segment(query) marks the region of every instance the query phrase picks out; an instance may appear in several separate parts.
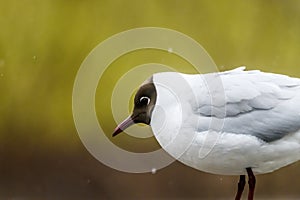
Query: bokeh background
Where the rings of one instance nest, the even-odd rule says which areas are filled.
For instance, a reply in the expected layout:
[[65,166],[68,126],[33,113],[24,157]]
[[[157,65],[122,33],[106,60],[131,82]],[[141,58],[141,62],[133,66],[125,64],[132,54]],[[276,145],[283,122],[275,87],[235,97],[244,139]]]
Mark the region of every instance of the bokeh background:
[[[8,1],[0,0],[0,186],[0,199],[234,199],[238,177],[213,175],[200,172],[176,162],[154,174],[128,174],[106,167],[90,155],[81,142],[76,131],[72,116],[72,90],[75,77],[81,63],[91,50],[102,41],[119,32],[138,27],[151,26],[169,28],[182,32],[198,41],[209,53],[221,71],[245,64],[250,69],[257,69],[300,77],[300,1],[288,0],[284,1],[276,0],[263,1],[259,0],[200,1],[194,0],[148,0],[142,1],[134,0],[120,1],[116,0],[72,1],[44,0]],[[112,118],[110,110],[102,110],[106,103],[100,99],[110,99],[110,91],[119,76],[125,71],[141,63],[156,62],[174,66],[184,72],[191,72],[186,62],[166,53],[153,50],[133,52],[120,58],[113,63],[104,80],[99,82],[99,87],[108,88],[97,93],[96,109],[109,137],[116,124]],[[257,177],[256,197],[263,199],[300,199],[300,163],[298,162],[275,172]],[[140,140],[125,135],[117,138],[115,142],[132,151],[145,152],[159,147],[154,140]]]

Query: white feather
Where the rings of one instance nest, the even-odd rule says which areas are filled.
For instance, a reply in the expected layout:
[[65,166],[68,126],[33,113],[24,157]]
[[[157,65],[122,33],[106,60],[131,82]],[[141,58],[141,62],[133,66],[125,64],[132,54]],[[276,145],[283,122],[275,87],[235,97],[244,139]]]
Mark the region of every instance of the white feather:
[[[157,92],[157,102],[152,114],[151,126],[158,141],[167,152],[184,163],[204,171],[219,174],[244,174],[247,167],[252,167],[255,173],[267,173],[296,161],[300,159],[300,79],[288,77],[288,76],[257,71],[244,71],[245,67],[241,67],[230,71],[200,75],[190,75],[171,72],[154,74],[153,79]],[[176,99],[176,103],[168,101],[164,99]],[[204,156],[199,156],[199,151],[206,152]],[[174,112],[177,108],[181,112]],[[164,114],[160,114],[162,109]]]

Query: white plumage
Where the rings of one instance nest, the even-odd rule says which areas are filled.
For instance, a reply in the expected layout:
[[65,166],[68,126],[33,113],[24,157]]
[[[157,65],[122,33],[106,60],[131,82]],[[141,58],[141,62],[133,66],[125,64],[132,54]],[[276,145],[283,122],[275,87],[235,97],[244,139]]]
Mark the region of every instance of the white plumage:
[[300,79],[281,75],[257,71],[244,71],[245,67],[241,67],[231,71],[199,75],[190,75],[171,72],[153,74],[153,82],[157,91],[157,99],[153,110],[150,124],[157,140],[167,152],[182,162],[197,169],[215,174],[234,175],[246,174],[246,168],[252,168],[253,172],[257,174],[270,172],[294,162],[300,160]]

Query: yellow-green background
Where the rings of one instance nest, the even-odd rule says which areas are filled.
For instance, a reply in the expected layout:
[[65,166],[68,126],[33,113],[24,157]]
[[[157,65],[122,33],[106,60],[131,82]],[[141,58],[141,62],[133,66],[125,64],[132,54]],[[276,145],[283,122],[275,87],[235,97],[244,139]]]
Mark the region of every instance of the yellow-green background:
[[[191,169],[177,162],[155,174],[128,174],[116,171],[101,164],[90,155],[80,141],[74,126],[72,115],[72,90],[74,79],[82,61],[97,44],[116,33],[136,27],[153,26],[174,29],[192,37],[207,50],[221,70],[229,69],[241,65],[247,65],[251,69],[257,69],[300,77],[300,1],[260,0],[219,1],[147,0],[143,1],[133,0],[122,1],[112,0],[84,1],[32,0],[20,1],[14,0],[8,1],[0,0],[0,198],[51,199],[154,199],[233,198],[236,188],[237,177],[210,175]],[[256,196],[262,198],[300,198],[300,162],[271,174],[258,176]],[[184,72],[189,72],[188,65],[179,59],[157,51],[132,52],[113,63],[115,71],[111,71],[111,80],[115,80],[120,74],[117,65],[124,70],[145,62],[160,62],[180,68]],[[137,151],[151,149],[152,141],[145,142],[122,136],[116,139],[123,146],[129,144],[137,147]],[[105,126],[107,130],[113,130],[115,123],[111,118],[111,113],[106,111],[101,113],[101,104],[97,103],[97,112],[106,117]],[[113,86],[113,82],[106,81],[108,91]],[[101,102],[99,93],[96,98]]]

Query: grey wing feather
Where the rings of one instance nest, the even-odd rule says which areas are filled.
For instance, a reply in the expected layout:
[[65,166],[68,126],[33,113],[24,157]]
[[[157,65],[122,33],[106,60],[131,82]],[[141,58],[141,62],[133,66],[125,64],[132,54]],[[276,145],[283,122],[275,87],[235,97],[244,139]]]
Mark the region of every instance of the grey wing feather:
[[[265,73],[258,71],[243,71],[245,68],[239,68],[231,71],[219,73],[222,80],[225,93],[225,105],[213,105],[207,101],[198,106],[195,111],[200,118],[199,121],[206,121],[211,117],[224,119],[224,125],[221,131],[239,134],[246,134],[255,136],[267,142],[274,141],[281,138],[287,134],[293,132],[300,130],[300,79],[288,77],[288,76],[269,73]],[[199,132],[207,128],[201,122],[199,126]]]

